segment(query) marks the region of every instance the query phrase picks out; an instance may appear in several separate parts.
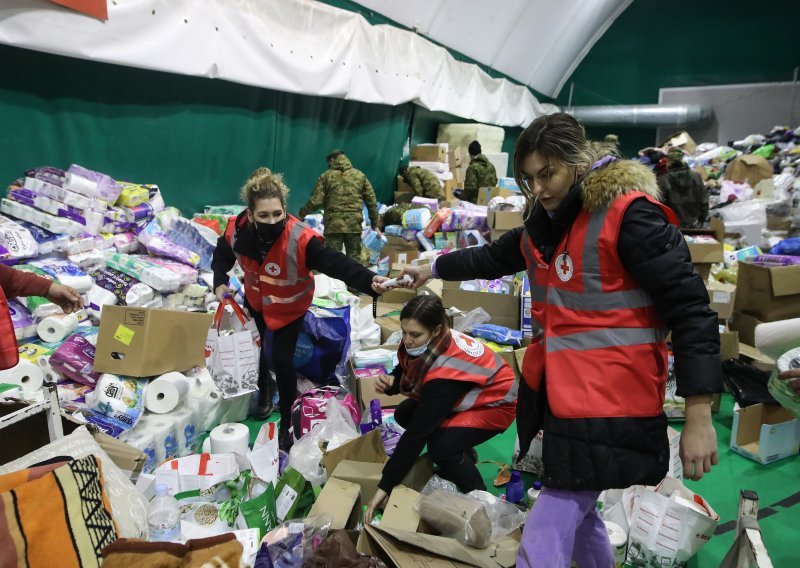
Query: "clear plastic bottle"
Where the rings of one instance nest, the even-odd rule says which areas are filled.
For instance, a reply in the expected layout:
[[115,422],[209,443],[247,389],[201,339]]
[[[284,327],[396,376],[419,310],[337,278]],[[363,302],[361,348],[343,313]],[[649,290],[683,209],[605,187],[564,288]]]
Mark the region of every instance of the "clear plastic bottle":
[[155,496],[150,503],[147,514],[147,519],[149,531],[149,540],[162,542],[167,541],[174,541],[178,539],[181,533],[180,514],[179,506],[177,500],[168,494],[168,486],[165,484],[157,484],[155,490]]

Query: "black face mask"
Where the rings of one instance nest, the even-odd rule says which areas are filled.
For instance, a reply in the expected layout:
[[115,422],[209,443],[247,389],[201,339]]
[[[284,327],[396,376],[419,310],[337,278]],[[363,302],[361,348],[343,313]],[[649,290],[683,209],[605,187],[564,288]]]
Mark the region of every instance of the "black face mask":
[[256,230],[260,238],[266,242],[275,242],[281,234],[286,224],[286,220],[285,217],[276,223],[269,223],[255,222]]

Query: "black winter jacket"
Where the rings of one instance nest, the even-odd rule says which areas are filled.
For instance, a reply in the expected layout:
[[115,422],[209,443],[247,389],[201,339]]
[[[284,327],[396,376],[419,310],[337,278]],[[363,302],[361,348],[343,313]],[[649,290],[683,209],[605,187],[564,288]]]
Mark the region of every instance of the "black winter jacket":
[[[670,224],[657,206],[641,198],[631,204],[623,217],[617,251],[624,266],[641,288],[651,296],[665,325],[671,330],[679,396],[688,396],[722,392],[722,371],[719,356],[719,336],[716,314],[710,310],[707,289],[692,265],[689,250],[678,228]],[[546,382],[558,377],[546,377],[544,389],[535,392],[520,380],[517,414],[517,427],[523,456],[539,429],[543,429],[544,486],[573,490],[598,490],[627,487],[636,484],[657,484],[666,475],[669,456],[665,414],[649,418],[604,418],[562,419],[552,415],[546,401]],[[619,161],[590,173],[568,193],[553,219],[538,204],[525,222],[525,228],[544,257],[550,260],[563,236],[573,223],[581,209],[595,210],[608,204],[618,196],[632,190],[642,191],[657,198],[658,191],[653,174],[635,161]],[[462,250],[440,257],[435,264],[438,275],[445,280],[463,280],[475,278],[493,278],[527,269],[519,244],[524,229],[518,227],[489,245]]]

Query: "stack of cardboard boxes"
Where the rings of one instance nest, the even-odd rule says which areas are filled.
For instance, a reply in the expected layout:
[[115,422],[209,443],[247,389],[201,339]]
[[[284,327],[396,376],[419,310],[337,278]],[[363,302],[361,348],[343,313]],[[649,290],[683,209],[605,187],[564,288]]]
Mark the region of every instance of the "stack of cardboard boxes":
[[[461,148],[448,148],[447,144],[421,144],[411,148],[410,162],[422,162],[446,164],[445,169],[451,172],[453,178],[444,181],[443,186],[445,194],[445,201],[452,202],[457,200],[454,194],[454,189],[463,188],[466,166],[463,162]],[[410,202],[414,195],[413,189],[398,175],[397,180],[397,190],[395,194],[395,203],[405,203]]]

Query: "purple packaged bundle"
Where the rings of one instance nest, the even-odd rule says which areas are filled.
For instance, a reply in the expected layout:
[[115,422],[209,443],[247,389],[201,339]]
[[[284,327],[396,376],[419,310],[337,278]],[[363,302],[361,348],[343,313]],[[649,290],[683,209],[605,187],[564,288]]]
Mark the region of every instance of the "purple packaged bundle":
[[65,180],[72,190],[78,193],[99,199],[108,203],[114,203],[119,196],[122,190],[122,186],[106,174],[86,169],[81,166],[76,164],[72,164],[67,171],[65,175]]
[[124,208],[125,214],[125,221],[131,223],[136,223],[144,220],[148,220],[152,219],[155,213],[150,203],[144,203],[128,208]]
[[152,299],[154,295],[152,288],[140,282],[136,279],[126,274],[111,268],[104,268],[91,273],[94,283],[98,286],[113,293],[117,298],[119,305],[140,305]]
[[768,266],[788,266],[800,264],[800,256],[769,254],[762,254],[757,256],[753,259],[753,263]]
[[55,185],[62,188],[66,173],[64,170],[46,166],[26,170],[25,173],[26,177],[29,177]]
[[79,383],[94,387],[101,374],[93,371],[93,364],[95,353],[95,346],[83,335],[77,333],[68,337],[53,353],[50,358],[50,364],[54,371],[64,377]]

